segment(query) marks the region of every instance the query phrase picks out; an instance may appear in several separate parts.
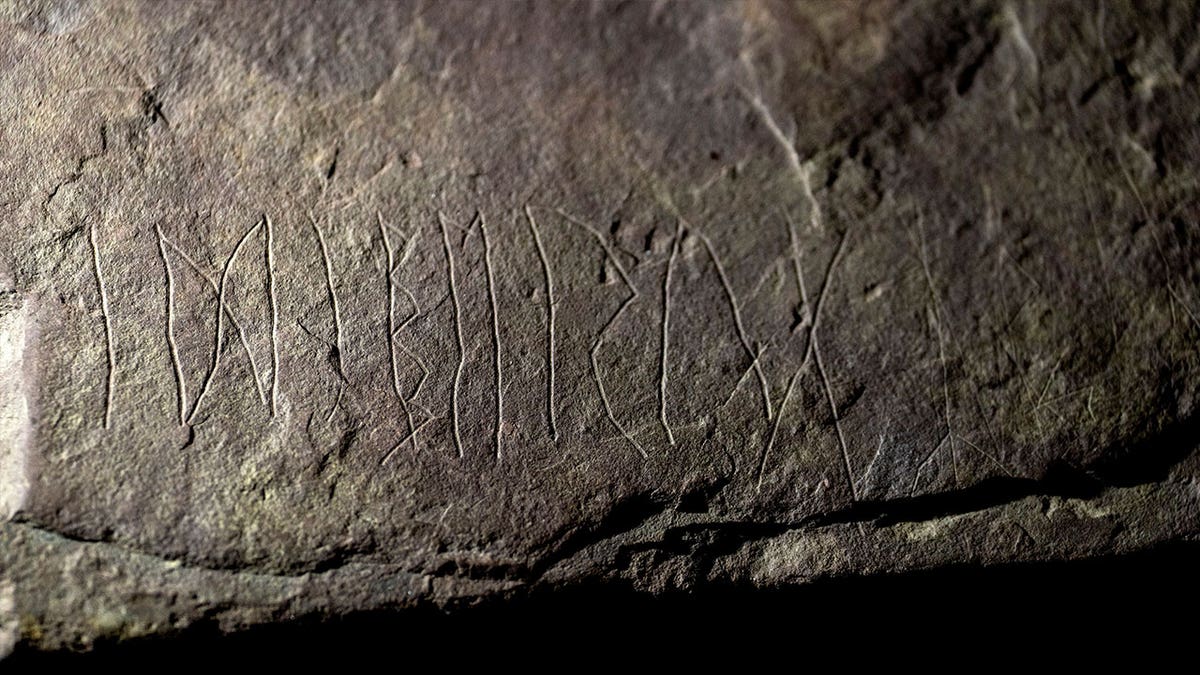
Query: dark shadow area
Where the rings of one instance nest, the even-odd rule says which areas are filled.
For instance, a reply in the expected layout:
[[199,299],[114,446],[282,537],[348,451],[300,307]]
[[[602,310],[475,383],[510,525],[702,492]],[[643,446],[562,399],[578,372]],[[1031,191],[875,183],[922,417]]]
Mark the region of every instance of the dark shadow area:
[[1196,624],[1194,609],[1200,599],[1200,543],[1177,543],[1133,555],[1067,563],[1022,564],[991,568],[960,567],[907,574],[818,582],[803,588],[769,591],[711,587],[702,592],[651,596],[610,584],[540,592],[446,612],[424,609],[390,613],[370,612],[328,621],[313,617],[222,636],[214,626],[196,626],[177,635],[98,645],[90,653],[43,653],[21,649],[2,665],[4,672],[24,672],[47,666],[132,666],[158,670],[168,665],[225,666],[340,663],[374,659],[400,666],[417,664],[419,655],[438,654],[457,663],[540,661],[565,648],[602,660],[616,659],[634,646],[659,654],[686,647],[689,660],[713,650],[775,649],[788,644],[825,645],[820,636],[856,636],[879,640],[911,635],[942,642],[956,634],[991,639],[996,625],[1021,632],[1024,638],[1058,640],[1065,634],[1087,633],[1092,640],[1164,627],[1190,633]]

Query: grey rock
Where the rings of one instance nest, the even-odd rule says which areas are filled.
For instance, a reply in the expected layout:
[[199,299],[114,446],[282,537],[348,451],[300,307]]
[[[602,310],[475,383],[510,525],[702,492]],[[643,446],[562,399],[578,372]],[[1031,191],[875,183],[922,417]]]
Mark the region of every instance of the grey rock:
[[1200,307],[1198,2],[1142,2],[582,3],[103,3],[19,0],[0,4],[0,499],[0,647],[86,648],[98,640],[170,633],[205,620],[230,631],[294,617],[437,606],[601,580],[652,592],[728,583],[759,589],[955,565],[1077,560],[1194,540],[1200,532],[1196,420]]

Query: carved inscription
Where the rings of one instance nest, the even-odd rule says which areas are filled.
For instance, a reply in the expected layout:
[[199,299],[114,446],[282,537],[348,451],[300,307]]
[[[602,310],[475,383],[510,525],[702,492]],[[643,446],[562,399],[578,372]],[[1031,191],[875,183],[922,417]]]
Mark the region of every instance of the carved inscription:
[[[661,303],[643,310],[657,320],[656,414],[647,414],[639,421],[618,416],[601,356],[614,332],[634,330],[631,308],[643,296],[634,275],[646,277],[643,259],[633,269],[618,252],[619,241],[561,208],[543,209],[525,204],[516,215],[529,235],[525,242],[538,259],[537,286],[541,288],[539,340],[545,344],[544,436],[553,441],[560,440],[558,386],[559,338],[557,321],[561,270],[554,264],[539,212],[585,234],[597,247],[625,293],[618,306],[588,338],[588,367],[601,417],[644,460],[656,444],[662,453],[678,442],[668,396],[676,377],[687,378],[672,366],[672,320],[684,291],[678,275],[691,254],[684,255],[685,242],[698,242],[705,256],[702,274],[712,274],[720,286],[745,369],[729,391],[724,405],[728,405],[748,378],[756,380],[767,437],[757,464],[757,482],[761,488],[784,419],[789,413],[805,373],[813,368],[829,410],[851,496],[857,500],[851,456],[817,331],[833,278],[848,245],[844,234],[833,251],[815,299],[810,298],[795,223],[784,213],[801,310],[798,327],[805,337],[803,362],[789,376],[777,407],[772,398],[772,382],[763,356],[771,344],[755,339],[744,317],[744,307],[716,243],[682,216],[668,200],[676,225],[654,266],[661,265]],[[467,458],[463,415],[476,424],[488,409],[478,407],[474,393],[469,407],[462,401],[474,376],[467,357],[486,341],[490,343],[492,458],[498,462],[505,459],[512,421],[522,412],[509,410],[506,399],[503,298],[495,224],[479,211],[463,226],[452,224],[444,212],[435,210],[431,219],[440,237],[440,256],[444,261],[444,300],[449,303],[453,344],[447,413],[440,418],[417,402],[432,372],[421,352],[429,345],[404,332],[424,316],[416,295],[399,277],[420,246],[422,226],[401,229],[376,211],[370,239],[374,258],[382,261],[383,323],[388,388],[402,415],[402,429],[379,463],[388,466],[402,448],[419,454],[421,434],[439,419],[447,419],[456,457]],[[181,426],[191,426],[211,417],[217,379],[225,364],[228,337],[245,355],[256,394],[270,416],[279,415],[282,385],[280,328],[290,305],[281,304],[280,269],[301,263],[290,259],[294,249],[280,247],[279,229],[270,214],[245,229],[219,264],[216,277],[157,225],[153,227],[154,246],[162,269],[165,349],[174,381],[173,415]],[[318,311],[327,316],[332,365],[340,381],[333,410],[324,416],[330,419],[354,384],[345,368],[347,330],[330,231],[318,215],[307,209],[303,216],[324,287]],[[94,226],[89,231],[91,263],[103,323],[107,370],[103,426],[111,428],[118,370],[116,346],[100,233]],[[180,303],[198,302],[215,313],[207,364],[197,382],[189,382],[180,340]],[[265,313],[250,323],[233,308],[233,277],[243,278],[252,268],[259,279]],[[205,284],[211,295],[197,299],[180,294],[180,267],[191,269]],[[475,304],[464,304],[477,297],[486,297],[487,330],[468,332],[467,315],[478,316]],[[261,366],[250,343],[256,334],[270,347],[270,366]],[[248,267],[252,246],[262,245],[261,267]],[[661,429],[660,441],[648,445],[645,435],[651,425]],[[481,249],[463,248],[474,233],[478,233]],[[810,213],[812,229],[820,226],[815,206]],[[482,262],[480,267],[463,269],[464,259]],[[451,229],[463,233],[462,243],[453,241]],[[952,439],[947,412],[947,438]]]

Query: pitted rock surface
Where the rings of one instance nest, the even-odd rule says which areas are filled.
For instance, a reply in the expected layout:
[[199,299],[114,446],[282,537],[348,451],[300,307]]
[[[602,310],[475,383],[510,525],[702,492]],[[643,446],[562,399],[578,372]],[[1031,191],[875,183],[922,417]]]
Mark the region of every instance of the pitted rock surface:
[[52,649],[175,631],[204,620],[231,630],[293,618],[466,602],[599,580],[651,592],[730,583],[752,589],[955,565],[1070,560],[1130,552],[1196,538],[1200,297],[1197,2],[974,2],[114,3],[17,1],[0,4],[0,500],[0,641]]

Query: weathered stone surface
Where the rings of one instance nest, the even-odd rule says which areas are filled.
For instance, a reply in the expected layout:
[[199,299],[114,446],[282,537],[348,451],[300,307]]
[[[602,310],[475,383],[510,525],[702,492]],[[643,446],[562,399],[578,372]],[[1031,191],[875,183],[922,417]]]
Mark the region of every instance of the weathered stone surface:
[[85,647],[99,639],[171,632],[205,620],[229,629],[294,617],[467,602],[492,595],[599,580],[655,591],[732,582],[754,589],[941,566],[1090,558],[1192,539],[1200,532],[1196,422],[1200,304],[1197,216],[1199,3],[1180,2],[418,3],[102,3],[16,0],[0,7],[0,504],[0,626],[5,639],[43,648]]

